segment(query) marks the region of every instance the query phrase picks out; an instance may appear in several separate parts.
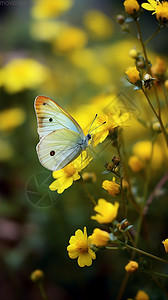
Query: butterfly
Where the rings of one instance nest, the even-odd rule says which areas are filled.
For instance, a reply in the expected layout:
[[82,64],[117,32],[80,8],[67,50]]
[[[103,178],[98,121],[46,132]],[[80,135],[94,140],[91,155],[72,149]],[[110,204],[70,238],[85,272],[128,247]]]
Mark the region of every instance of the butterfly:
[[[60,170],[71,162],[76,158],[87,148],[92,137],[93,136],[89,133],[85,136],[82,129],[72,116],[68,113],[60,106],[54,101],[48,97],[42,96],[37,96],[35,100],[35,109],[37,118],[38,128],[38,132],[40,140],[36,148],[39,160],[44,167],[52,171]],[[92,125],[97,115],[96,115],[91,125]]]

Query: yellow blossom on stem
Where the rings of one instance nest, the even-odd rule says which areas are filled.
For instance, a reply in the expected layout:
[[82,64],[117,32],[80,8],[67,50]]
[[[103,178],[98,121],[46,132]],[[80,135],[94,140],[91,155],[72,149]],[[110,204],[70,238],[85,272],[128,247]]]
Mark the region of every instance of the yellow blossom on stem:
[[69,244],[70,244],[67,248],[68,254],[70,258],[74,259],[78,257],[78,264],[80,267],[89,266],[92,264],[92,259],[95,259],[96,257],[95,253],[93,251],[90,247],[90,237],[87,237],[87,231],[85,226],[84,228],[84,232],[81,231],[83,230],[78,229],[75,233],[75,235],[70,237]]
[[127,13],[131,15],[137,13],[139,11],[140,7],[137,1],[135,0],[125,0],[123,4],[124,4],[125,10]]
[[135,261],[130,261],[125,267],[126,272],[131,273],[133,273],[138,270],[139,266],[137,262]]
[[72,162],[63,168],[63,169],[56,171],[53,172],[53,178],[57,179],[56,180],[52,182],[52,183],[49,187],[51,191],[56,191],[56,189],[58,194],[62,193],[62,192],[73,184],[73,181],[79,180],[81,176],[80,176],[79,172],[87,166],[91,160],[91,158],[87,158],[87,154],[86,151],[82,153],[82,159],[80,154],[73,162]]
[[129,112],[125,112],[121,113],[118,109],[118,111],[116,110],[115,114],[113,113],[104,114],[98,115],[95,126],[97,127],[98,126],[105,122],[107,122],[101,126],[96,130],[94,131],[93,140],[94,146],[96,146],[104,141],[108,135],[114,132],[114,129],[122,125],[128,120],[130,116]]
[[168,238],[163,241],[162,242],[164,246],[166,252],[168,252]]
[[113,204],[109,202],[108,202],[104,199],[100,198],[98,201],[98,204],[94,207],[94,211],[98,213],[94,216],[91,216],[91,219],[95,220],[99,223],[101,224],[104,223],[111,223],[116,217],[118,212],[119,204],[120,203],[116,202]]
[[141,291],[140,289],[136,295],[135,300],[150,300],[150,299],[147,293],[142,290]]
[[96,247],[106,246],[108,242],[110,239],[110,234],[106,231],[102,230],[98,228],[95,228],[91,236],[90,235],[90,240],[93,245],[98,246]]
[[168,1],[161,1],[163,2],[152,0],[148,0],[149,3],[144,3],[143,2],[142,7],[145,9],[149,11],[153,11],[153,14],[156,14],[156,18],[160,21],[163,22],[167,22],[168,20]]
[[120,185],[116,183],[114,177],[112,181],[107,180],[103,181],[102,186],[104,189],[108,191],[108,192],[111,196],[115,196],[119,194],[120,192]]
[[134,84],[138,82],[139,81],[140,81],[139,71],[135,68],[137,67],[136,66],[128,68],[127,72],[126,70],[125,73],[127,75],[130,82],[130,83]]

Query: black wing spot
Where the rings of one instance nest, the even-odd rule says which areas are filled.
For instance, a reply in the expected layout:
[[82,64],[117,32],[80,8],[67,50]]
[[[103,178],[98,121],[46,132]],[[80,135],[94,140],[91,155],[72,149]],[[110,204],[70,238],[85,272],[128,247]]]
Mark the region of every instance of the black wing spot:
[[51,156],[54,156],[55,155],[55,151],[52,150],[50,153]]
[[49,121],[52,122],[54,120],[51,118],[49,118]]
[[44,105],[46,105],[45,101],[43,104]]

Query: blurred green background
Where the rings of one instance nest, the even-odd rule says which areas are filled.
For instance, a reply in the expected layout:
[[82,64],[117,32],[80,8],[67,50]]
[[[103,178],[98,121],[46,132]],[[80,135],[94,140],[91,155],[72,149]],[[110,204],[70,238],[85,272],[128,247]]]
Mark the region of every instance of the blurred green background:
[[[130,258],[127,252],[123,253],[119,251],[100,251],[91,267],[80,268],[75,261],[69,258],[66,249],[70,237],[78,229],[87,226],[89,235],[97,224],[89,219],[93,212],[93,206],[78,181],[60,195],[55,192],[50,192],[48,186],[53,181],[51,172],[42,167],[38,160],[35,148],[38,141],[37,127],[34,106],[34,100],[37,95],[45,95],[50,97],[73,115],[81,123],[76,111],[83,105],[91,103],[99,95],[111,93],[115,96],[121,92],[127,95],[136,105],[144,119],[148,119],[150,112],[143,112],[140,95],[135,93],[127,84],[124,74],[126,68],[133,65],[133,61],[128,54],[130,49],[136,45],[140,51],[136,37],[136,31],[129,35],[121,30],[120,26],[116,21],[116,15],[124,11],[122,1],[77,0],[71,1],[55,0],[58,4],[56,8],[51,1],[0,1],[0,146],[0,300],[41,299],[38,291],[29,278],[32,271],[41,268],[45,274],[44,286],[49,299],[115,299],[125,271],[124,267]],[[163,240],[167,231],[166,197],[164,193],[159,198],[159,213],[157,202],[150,211],[149,220],[150,229],[158,223],[157,229],[148,239],[148,245],[141,241],[141,249],[148,248],[157,255],[164,255],[161,243],[156,246],[153,241],[159,238]],[[104,179],[112,177],[103,175],[104,165],[116,154],[115,149],[106,149],[87,167],[87,171],[95,172],[97,176],[97,183],[86,183],[89,191],[97,199],[103,197],[110,200],[110,196],[101,188],[101,184]],[[146,275],[139,274],[130,280],[124,299],[128,297],[134,297],[138,289],[145,289],[158,296],[151,299],[164,299],[156,284]],[[149,45],[153,62],[156,55],[167,57],[167,33],[165,28]],[[132,131],[130,124],[125,130],[128,153],[131,153],[131,147],[134,142],[145,137],[150,140],[150,133],[135,121],[136,125]],[[145,40],[153,31],[157,25],[156,19],[145,11],[141,21],[142,30]],[[154,173],[151,185],[151,191],[165,171],[167,167],[162,165],[160,170]],[[44,202],[40,208],[32,192],[36,190],[38,184],[39,196],[46,195]],[[141,179],[137,178],[136,182],[141,190]],[[136,217],[133,213],[131,221],[136,223]],[[93,119],[94,113],[90,112],[90,118]]]

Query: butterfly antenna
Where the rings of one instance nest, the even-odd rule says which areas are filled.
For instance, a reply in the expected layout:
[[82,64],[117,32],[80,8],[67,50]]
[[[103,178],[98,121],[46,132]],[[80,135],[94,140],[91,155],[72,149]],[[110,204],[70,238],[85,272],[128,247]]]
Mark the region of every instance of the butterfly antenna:
[[90,133],[98,128],[106,123],[106,121],[103,122],[103,123],[96,127],[97,128],[92,129],[92,131],[90,131]]
[[96,114],[91,124],[88,132],[90,133],[90,130],[97,117],[98,114]]

